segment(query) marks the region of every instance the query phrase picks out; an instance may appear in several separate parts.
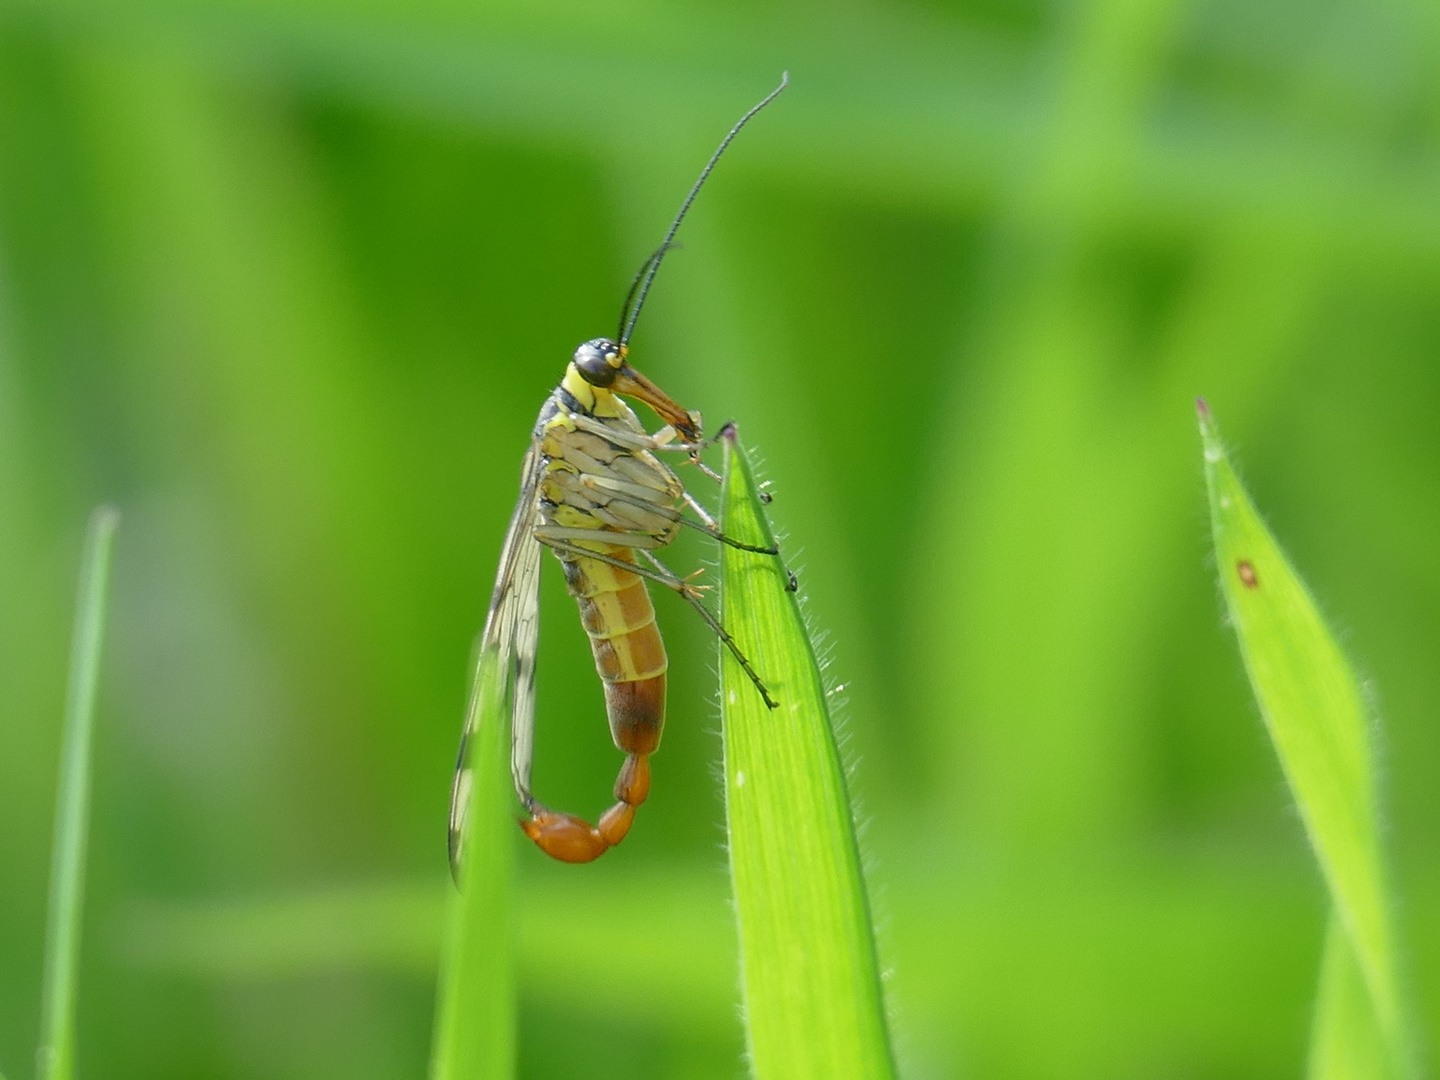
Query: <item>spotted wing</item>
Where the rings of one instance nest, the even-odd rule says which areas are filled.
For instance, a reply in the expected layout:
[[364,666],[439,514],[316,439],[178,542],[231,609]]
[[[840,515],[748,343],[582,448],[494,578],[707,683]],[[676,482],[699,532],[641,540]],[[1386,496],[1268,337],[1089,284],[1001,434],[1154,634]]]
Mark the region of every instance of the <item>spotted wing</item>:
[[[501,699],[509,703],[511,718],[511,769],[517,795],[527,806],[530,800],[529,781],[532,755],[535,702],[535,664],[538,639],[538,591],[542,546],[534,534],[538,511],[538,490],[544,464],[537,444],[532,444],[522,467],[521,491],[504,540],[494,591],[481,640],[478,672],[489,654],[497,658],[496,669],[501,680]],[[480,720],[480,687],[478,677],[470,700],[452,787],[449,835],[449,853],[452,870],[458,876],[463,834],[473,776],[467,752]]]

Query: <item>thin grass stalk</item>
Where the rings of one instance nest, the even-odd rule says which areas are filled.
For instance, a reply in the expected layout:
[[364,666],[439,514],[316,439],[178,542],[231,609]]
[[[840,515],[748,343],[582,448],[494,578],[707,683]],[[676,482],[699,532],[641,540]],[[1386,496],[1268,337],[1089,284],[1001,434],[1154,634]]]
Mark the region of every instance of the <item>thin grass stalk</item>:
[[42,984],[40,1038],[37,1053],[38,1080],[69,1080],[74,1074],[78,972],[81,939],[91,784],[91,755],[95,705],[114,540],[120,513],[112,506],[100,506],[90,516],[81,565],[64,714]]
[[513,978],[512,907],[513,848],[516,832],[510,809],[512,799],[508,766],[509,720],[494,652],[480,652],[469,708],[478,721],[469,749],[472,778],[461,862],[460,888],[451,899],[442,954],[430,1072],[431,1080],[507,1080],[515,1075],[515,999]]
[[1332,910],[1328,919],[1307,1071],[1308,1080],[1365,1080],[1389,1075],[1387,1047],[1369,1000],[1369,993],[1348,932],[1338,914]]

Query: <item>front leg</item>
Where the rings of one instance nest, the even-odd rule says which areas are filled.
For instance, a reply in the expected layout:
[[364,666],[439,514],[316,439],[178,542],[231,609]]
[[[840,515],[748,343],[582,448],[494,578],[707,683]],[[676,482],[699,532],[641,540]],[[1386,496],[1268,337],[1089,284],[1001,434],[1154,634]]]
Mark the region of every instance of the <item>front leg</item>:
[[700,453],[716,442],[720,435],[697,442],[676,442],[677,434],[673,426],[668,425],[652,435],[639,432],[630,432],[617,430],[587,415],[576,413],[571,413],[567,416],[576,429],[601,437],[615,445],[631,451],[663,451],[685,453],[697,468],[716,482],[720,481],[720,476],[700,460]]
[[765,684],[738,645],[719,620],[702,602],[702,589],[676,574],[656,557],[650,549],[656,546],[649,537],[640,537],[619,533],[610,533],[604,542],[617,546],[637,549],[652,565],[647,567],[581,545],[581,541],[594,541],[598,531],[550,526],[535,529],[536,540],[556,551],[575,557],[597,560],[638,575],[674,591],[691,605],[741,665],[769,708],[778,708],[778,703],[771,696]]
[[593,417],[578,413],[568,413],[568,419],[576,429],[598,436],[623,449],[634,451],[670,451],[692,453],[709,445],[710,440],[700,443],[676,442],[677,433],[673,427],[668,425],[653,434],[620,430],[605,424]]

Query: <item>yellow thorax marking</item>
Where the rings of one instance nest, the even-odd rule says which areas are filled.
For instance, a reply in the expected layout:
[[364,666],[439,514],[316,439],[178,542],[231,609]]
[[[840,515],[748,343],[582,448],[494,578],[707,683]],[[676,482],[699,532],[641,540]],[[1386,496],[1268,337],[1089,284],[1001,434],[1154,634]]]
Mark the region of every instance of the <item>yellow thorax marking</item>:
[[582,407],[588,410],[592,410],[596,402],[595,388],[582,377],[572,361],[567,367],[561,384],[562,388],[578,401]]
[[612,418],[623,417],[629,413],[629,408],[620,397],[607,388],[593,386],[582,377],[572,362],[567,367],[561,386],[580,403],[582,407],[597,417]]

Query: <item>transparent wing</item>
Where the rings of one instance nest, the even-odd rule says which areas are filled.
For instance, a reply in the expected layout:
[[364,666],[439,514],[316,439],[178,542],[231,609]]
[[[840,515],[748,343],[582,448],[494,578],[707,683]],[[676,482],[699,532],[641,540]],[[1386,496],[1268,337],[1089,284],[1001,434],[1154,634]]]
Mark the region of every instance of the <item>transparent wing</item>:
[[[538,488],[544,465],[537,444],[532,444],[522,467],[520,495],[504,541],[494,590],[481,639],[480,658],[491,652],[497,657],[503,697],[511,710],[512,776],[519,799],[528,807],[532,799],[529,788],[535,704],[535,664],[538,639],[538,589],[542,547],[534,534],[538,511]],[[473,779],[467,751],[479,720],[478,693],[472,693],[459,750],[450,806],[449,849],[451,867],[457,876],[470,789]]]

